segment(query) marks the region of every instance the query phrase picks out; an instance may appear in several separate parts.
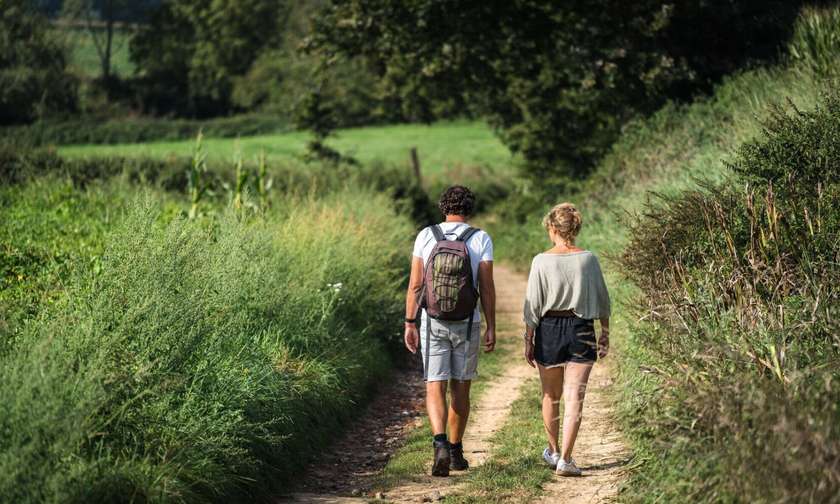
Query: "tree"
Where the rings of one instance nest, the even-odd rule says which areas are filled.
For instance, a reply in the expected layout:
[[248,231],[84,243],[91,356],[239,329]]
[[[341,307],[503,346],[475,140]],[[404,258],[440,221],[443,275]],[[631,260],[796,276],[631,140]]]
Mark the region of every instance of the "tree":
[[681,2],[596,0],[490,2],[469,0],[330,0],[316,20],[308,48],[326,61],[339,57],[363,56],[377,68],[385,86],[413,117],[429,117],[437,102],[462,98],[474,111],[485,116],[511,150],[522,153],[528,162],[528,174],[549,190],[556,190],[569,180],[584,176],[610,145],[629,116],[651,112],[669,98],[687,98],[710,87],[717,79],[751,61],[775,57],[797,12],[799,2],[779,0],[689,0]]
[[0,0],[0,124],[27,122],[50,113],[75,110],[78,82],[67,71],[67,63],[64,48],[52,34],[47,19],[36,11],[28,0]]
[[111,62],[113,52],[119,49],[114,47],[114,32],[118,23],[136,19],[139,13],[146,9],[145,3],[134,0],[65,0],[62,10],[62,16],[83,21],[92,40],[101,64],[101,75],[106,84],[111,81]]
[[254,61],[266,47],[280,46],[282,19],[286,9],[284,2],[257,0],[170,0],[162,3],[152,14],[148,23],[142,26],[131,42],[130,53],[146,86],[145,101],[152,110],[204,116],[228,112],[231,106],[231,96],[234,79],[248,71]]

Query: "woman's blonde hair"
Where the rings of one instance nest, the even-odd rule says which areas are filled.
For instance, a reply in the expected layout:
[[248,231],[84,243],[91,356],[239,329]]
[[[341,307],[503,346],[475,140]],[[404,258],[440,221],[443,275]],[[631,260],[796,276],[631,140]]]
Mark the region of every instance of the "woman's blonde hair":
[[543,219],[543,224],[547,231],[554,230],[560,237],[569,242],[573,242],[580,230],[582,223],[581,214],[572,203],[565,202],[554,206]]

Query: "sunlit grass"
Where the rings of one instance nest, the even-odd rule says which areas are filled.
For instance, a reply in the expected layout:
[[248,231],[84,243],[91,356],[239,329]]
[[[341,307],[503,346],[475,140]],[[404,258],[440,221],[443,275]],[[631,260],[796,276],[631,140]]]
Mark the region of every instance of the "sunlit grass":
[[[410,148],[417,147],[423,174],[428,175],[479,167],[508,172],[512,171],[514,159],[508,150],[485,124],[480,122],[454,121],[428,125],[414,124],[352,128],[339,131],[326,144],[365,163],[378,161],[410,167]],[[57,149],[60,154],[70,157],[121,156],[138,157],[189,157],[194,143],[190,140],[133,144],[64,146]],[[304,153],[309,134],[305,132],[290,132],[279,134],[244,137],[238,140],[244,156],[251,158],[264,151],[269,161],[299,162]],[[204,145],[209,160],[230,161],[236,140],[232,138],[205,138]]]

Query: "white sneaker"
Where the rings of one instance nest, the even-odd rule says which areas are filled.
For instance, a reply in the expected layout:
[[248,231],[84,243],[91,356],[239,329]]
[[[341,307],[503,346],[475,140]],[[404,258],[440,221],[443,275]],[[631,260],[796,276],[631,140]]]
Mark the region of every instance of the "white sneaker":
[[576,465],[573,459],[566,461],[559,457],[556,467],[556,474],[563,476],[581,476],[581,471]]
[[559,460],[561,459],[560,454],[556,452],[552,453],[549,448],[545,448],[543,452],[543,459],[553,468],[551,469],[555,469],[557,465]]

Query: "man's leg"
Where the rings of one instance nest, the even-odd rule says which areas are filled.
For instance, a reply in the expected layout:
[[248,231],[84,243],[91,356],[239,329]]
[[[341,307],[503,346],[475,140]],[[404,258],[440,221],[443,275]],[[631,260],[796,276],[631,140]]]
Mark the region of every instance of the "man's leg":
[[448,414],[449,438],[450,442],[454,444],[461,443],[468,419],[470,410],[470,394],[471,380],[466,380],[462,381],[458,380],[450,380],[451,399]]
[[477,322],[471,326],[472,333],[467,340],[468,335],[460,332],[467,329],[466,324],[463,328],[458,328],[458,344],[453,348],[452,369],[452,379],[450,383],[451,398],[448,416],[449,432],[451,444],[451,468],[457,470],[465,470],[469,468],[469,462],[464,458],[462,441],[470,413],[470,397],[471,381],[476,374],[480,339],[480,326]]
[[446,380],[428,381],[426,384],[426,402],[427,410],[433,435],[446,434],[447,410],[446,398],[447,384]]
[[421,343],[426,369],[426,406],[434,439],[433,444],[435,454],[432,469],[432,476],[448,476],[451,462],[450,447],[446,434],[447,418],[447,405],[446,396],[448,382],[451,376],[451,343],[449,339],[440,335],[444,328],[439,327],[439,322],[429,320],[431,332],[425,333],[426,327],[421,328]]
[[428,381],[426,385],[426,397],[427,409],[433,434],[434,460],[432,468],[432,475],[444,477],[449,475],[451,463],[451,445],[447,438],[446,432],[447,416],[446,393],[448,380],[440,380],[436,381]]

